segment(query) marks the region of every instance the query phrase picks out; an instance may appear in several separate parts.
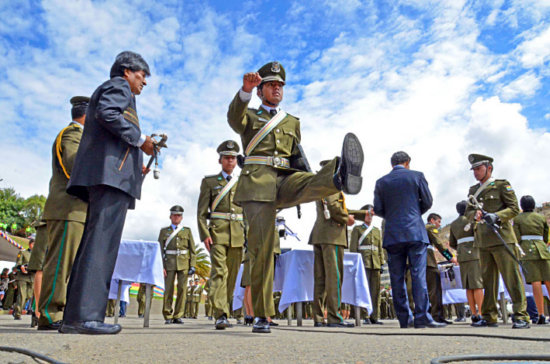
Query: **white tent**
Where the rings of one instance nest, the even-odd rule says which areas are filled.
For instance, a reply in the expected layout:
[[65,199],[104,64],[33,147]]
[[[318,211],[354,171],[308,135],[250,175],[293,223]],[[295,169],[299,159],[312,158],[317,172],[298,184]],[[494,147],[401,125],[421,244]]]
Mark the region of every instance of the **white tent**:
[[4,231],[0,231],[0,261],[8,261],[15,262],[17,255],[22,248],[23,247],[9,237]]

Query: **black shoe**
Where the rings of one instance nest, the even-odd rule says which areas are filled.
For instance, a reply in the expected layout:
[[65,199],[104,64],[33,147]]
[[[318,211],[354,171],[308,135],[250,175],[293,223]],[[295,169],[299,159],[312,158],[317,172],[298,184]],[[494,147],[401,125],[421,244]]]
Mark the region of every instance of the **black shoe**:
[[536,323],[538,325],[545,325],[550,323],[547,320],[546,322],[546,317],[544,315],[540,315]]
[[524,320],[519,319],[515,321],[512,326],[512,329],[529,329],[530,327],[530,323]]
[[21,316],[13,316],[14,318],[14,320],[22,320]]
[[166,319],[165,322],[165,324],[171,324],[172,323],[172,319]]
[[38,326],[38,319],[34,313],[33,314],[31,318],[31,323],[30,327],[33,328],[37,326]]
[[447,326],[447,324],[434,321],[432,321],[425,324],[420,324],[414,323],[414,328],[442,328]]
[[244,319],[244,325],[247,326],[251,326],[253,324],[254,318],[252,316],[246,315]]
[[484,319],[482,318],[478,321],[476,322],[471,324],[472,327],[498,327],[498,324],[495,322],[488,322]]
[[459,317],[455,319],[454,322],[466,322],[466,321],[465,317]]
[[375,319],[370,319],[370,322],[373,324],[379,325],[383,325],[383,323]]
[[208,320],[213,320],[213,317],[212,316],[208,316]]
[[345,321],[342,321],[338,323],[329,323],[325,326],[330,327],[347,328],[353,328],[355,325],[353,323],[349,323]]
[[349,133],[345,136],[342,148],[342,153],[340,159],[338,168],[333,180],[336,187],[346,193],[352,195],[357,194],[361,191],[362,183],[361,171],[363,166],[364,156],[360,141],[354,133]]
[[117,324],[113,325],[104,323],[100,321],[86,321],[82,322],[77,322],[71,323],[63,322],[60,327],[59,330],[60,333],[71,334],[87,334],[91,335],[114,334],[118,334],[121,330],[121,326]]
[[51,331],[55,330],[55,331],[59,330],[60,327],[62,323],[62,321],[60,320],[47,325],[38,325],[37,330]]
[[252,332],[255,333],[271,333],[269,323],[266,318],[256,317],[254,321]]
[[142,314],[137,316],[139,317],[137,318],[144,318],[144,315]]
[[216,320],[215,327],[218,330],[223,330],[231,326],[225,314],[221,316]]
[[449,321],[445,319],[438,319],[440,320],[435,320],[436,322],[448,325],[449,325],[454,323],[451,321]]
[[365,319],[361,322],[365,325],[370,325],[371,323],[369,319]]
[[238,319],[236,323],[238,325],[243,325],[244,323],[244,321],[240,319]]
[[182,318],[173,318],[171,322],[175,324],[184,324],[184,322]]
[[472,323],[475,323],[481,320],[482,319],[480,315],[472,315],[471,318]]
[[327,325],[323,322],[314,322],[314,327],[324,327]]
[[279,326],[279,324],[273,321],[270,321],[269,324],[270,328],[272,326],[277,327],[275,326]]

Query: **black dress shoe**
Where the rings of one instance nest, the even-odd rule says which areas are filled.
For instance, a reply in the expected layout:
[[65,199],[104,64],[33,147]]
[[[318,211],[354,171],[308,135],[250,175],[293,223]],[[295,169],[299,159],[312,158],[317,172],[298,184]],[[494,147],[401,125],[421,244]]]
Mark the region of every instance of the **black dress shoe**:
[[59,330],[60,327],[62,323],[62,321],[60,320],[47,325],[38,325],[37,330],[51,331],[55,330],[55,331]]
[[314,327],[324,327],[327,325],[323,322],[315,322],[314,325]]
[[246,315],[244,319],[244,324],[245,326],[249,326],[253,324],[254,318],[252,316]]
[[472,315],[471,318],[472,323],[475,323],[481,320],[482,319],[480,315]]
[[447,324],[434,321],[432,321],[424,324],[420,324],[414,323],[414,328],[442,328],[447,326]]
[[208,320],[213,320],[213,317],[212,316],[208,316]]
[[482,318],[480,320],[471,324],[472,327],[498,327],[498,324],[495,322],[489,322]]
[[144,318],[144,315],[142,314],[137,316],[139,317],[137,318]]
[[364,156],[360,142],[356,135],[352,133],[347,133],[344,139],[340,161],[337,172],[334,177],[334,183],[337,188],[348,194],[354,195],[360,192],[362,185],[361,171],[363,166]]
[[14,320],[21,320],[23,319],[19,316],[14,316]]
[[165,322],[165,324],[171,324],[172,323],[172,319],[166,319]]
[[254,321],[252,332],[255,333],[271,333],[269,323],[266,318],[256,317]]
[[453,324],[453,322],[445,319],[441,319],[437,320],[434,320],[438,323],[440,323],[448,325]]
[[540,315],[536,323],[538,325],[542,325],[549,324],[549,322],[547,321],[545,316],[544,315]]
[[31,323],[30,327],[33,328],[37,326],[38,326],[39,323],[38,318],[33,312],[33,314],[31,318]]
[[459,317],[455,319],[454,322],[466,322],[466,321],[465,317]]
[[215,327],[218,330],[223,330],[231,326],[226,316],[227,315],[222,315],[216,320]]
[[238,325],[243,325],[244,323],[244,321],[239,319],[238,319],[236,323]]
[[370,322],[373,324],[379,325],[383,325],[383,323],[379,321],[374,319],[370,319]]
[[184,322],[182,318],[174,318],[173,320],[172,318],[172,323],[177,324],[184,324]]
[[273,321],[270,321],[269,324],[270,328],[272,326],[277,327],[275,326],[279,326],[279,324]]
[[121,330],[121,326],[117,324],[113,325],[104,323],[100,321],[86,321],[82,322],[63,322],[60,327],[59,330],[60,333],[71,334],[87,334],[91,335],[114,334],[118,334]]
[[529,329],[530,327],[530,326],[529,322],[521,319],[519,319],[515,321],[512,326],[512,329]]
[[369,319],[365,319],[361,322],[365,325],[370,325],[371,323]]
[[330,327],[347,328],[353,328],[355,325],[353,323],[349,323],[345,321],[342,321],[338,323],[329,323],[325,326]]

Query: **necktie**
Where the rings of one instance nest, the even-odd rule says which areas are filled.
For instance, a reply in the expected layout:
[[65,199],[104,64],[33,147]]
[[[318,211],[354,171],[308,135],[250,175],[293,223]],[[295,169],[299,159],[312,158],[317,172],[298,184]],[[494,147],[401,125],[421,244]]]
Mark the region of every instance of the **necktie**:
[[277,110],[275,109],[271,109],[269,112],[271,116],[275,116],[277,114]]
[[229,182],[232,178],[232,176],[228,175],[226,178],[227,181]]

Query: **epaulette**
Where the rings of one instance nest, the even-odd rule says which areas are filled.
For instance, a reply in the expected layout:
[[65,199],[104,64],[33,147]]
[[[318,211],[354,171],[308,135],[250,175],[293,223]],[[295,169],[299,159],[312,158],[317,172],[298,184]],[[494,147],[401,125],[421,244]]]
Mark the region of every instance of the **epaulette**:
[[299,120],[299,117],[298,117],[287,112],[287,115],[292,117],[298,120]]
[[204,178],[212,178],[217,177],[219,173],[218,174],[206,175],[205,174]]

